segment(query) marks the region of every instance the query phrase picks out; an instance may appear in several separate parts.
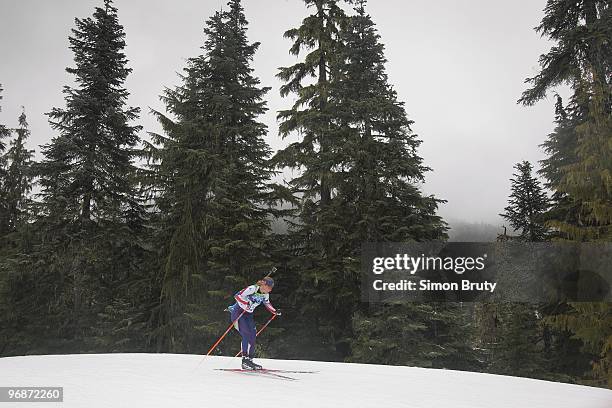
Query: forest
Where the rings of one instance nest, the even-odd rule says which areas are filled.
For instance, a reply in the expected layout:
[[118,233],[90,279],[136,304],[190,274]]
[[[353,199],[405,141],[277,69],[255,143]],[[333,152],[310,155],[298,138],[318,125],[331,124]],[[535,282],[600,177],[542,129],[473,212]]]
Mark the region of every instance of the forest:
[[[27,146],[30,131],[25,111],[12,123],[0,123],[0,357],[15,355],[135,352],[204,354],[229,324],[226,307],[233,302],[233,294],[275,270],[272,302],[283,312],[257,341],[260,357],[402,365],[493,373],[612,388],[612,306],[602,302],[514,303],[395,302],[371,305],[360,300],[360,251],[363,242],[405,242],[449,239],[449,224],[437,213],[443,199],[424,194],[418,186],[430,169],[418,152],[422,140],[412,130],[413,123],[386,72],[385,46],[365,0],[303,0],[303,21],[284,33],[288,50],[299,61],[276,72],[287,105],[277,113],[279,135],[270,135],[260,116],[267,112],[268,87],[262,86],[251,65],[260,45],[248,37],[248,19],[241,0],[233,0],[205,20],[200,55],[191,56],[181,69],[179,86],[158,86],[164,110],[128,106],[126,80],[131,73],[124,29],[113,0],[101,0],[90,16],[75,18],[68,43],[75,62],[67,69],[75,84],[63,87],[64,103],[46,114],[55,135],[40,147],[42,161]],[[612,2],[608,0],[548,0],[535,32],[555,43],[539,60],[538,74],[527,79],[518,103],[528,109],[550,93],[555,95],[554,130],[540,147],[547,154],[538,167],[526,160],[516,163],[506,208],[498,210],[513,232],[498,235],[497,241],[612,242]],[[138,124],[142,115],[154,115],[164,131],[152,132]],[[292,134],[298,140],[274,152],[265,137],[286,138]],[[233,336],[214,351],[220,355],[234,355],[239,341]],[[290,182],[277,183],[275,176],[284,169],[294,169]],[[565,99],[554,92],[561,84],[570,88],[571,96]],[[260,325],[268,319],[260,310],[255,318]]]

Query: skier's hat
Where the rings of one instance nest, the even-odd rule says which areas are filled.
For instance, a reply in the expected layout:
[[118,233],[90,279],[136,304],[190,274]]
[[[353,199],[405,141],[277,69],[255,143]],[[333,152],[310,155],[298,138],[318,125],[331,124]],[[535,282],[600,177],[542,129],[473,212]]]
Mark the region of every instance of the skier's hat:
[[263,278],[262,281],[268,286],[272,288],[274,286],[274,282],[273,278],[272,278],[268,276],[268,277]]

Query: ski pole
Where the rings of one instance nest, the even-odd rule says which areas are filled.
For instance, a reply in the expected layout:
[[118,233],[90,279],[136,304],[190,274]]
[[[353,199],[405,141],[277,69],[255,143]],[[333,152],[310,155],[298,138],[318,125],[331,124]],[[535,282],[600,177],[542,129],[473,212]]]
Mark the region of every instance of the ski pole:
[[[265,323],[265,325],[261,327],[259,331],[256,333],[256,337],[270,324],[272,320],[274,320],[277,315],[275,314],[273,314],[271,318]],[[241,350],[234,356],[237,357],[241,354],[242,354],[242,350]]]
[[223,339],[231,329],[235,322],[239,320],[246,311],[247,310],[243,310],[241,314],[233,321],[230,324],[226,330],[223,334],[211,348],[198,365],[199,366],[205,358],[211,354],[211,353],[215,348]]
[[210,354],[214,349],[222,340],[227,334],[231,329],[235,322],[239,320],[246,311],[247,310],[243,310],[241,314],[233,321],[230,324],[226,330],[223,334],[211,348],[206,355],[206,356],[210,355]]

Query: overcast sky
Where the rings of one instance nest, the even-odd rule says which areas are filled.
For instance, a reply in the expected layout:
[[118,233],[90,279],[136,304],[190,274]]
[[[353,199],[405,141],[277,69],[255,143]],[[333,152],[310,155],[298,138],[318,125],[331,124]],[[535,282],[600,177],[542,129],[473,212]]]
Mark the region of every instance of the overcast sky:
[[[376,24],[385,45],[389,78],[414,123],[413,129],[423,142],[418,152],[433,171],[427,173],[423,192],[449,201],[440,207],[440,215],[451,221],[488,222],[501,226],[503,221],[497,215],[507,204],[514,163],[528,159],[538,168],[537,161],[545,157],[539,146],[553,129],[554,103],[552,95],[530,108],[515,104],[525,87],[523,80],[538,73],[538,57],[552,46],[533,30],[542,18],[546,0],[370,0],[367,9]],[[73,79],[64,69],[74,63],[68,40],[75,19],[90,16],[102,0],[0,0],[0,82],[4,88],[0,123],[15,127],[22,104],[25,108],[32,135],[29,146],[36,151],[37,160],[41,158],[39,145],[48,143],[54,134],[43,113],[64,105],[62,86],[72,84]],[[125,85],[131,94],[129,104],[141,108],[140,124],[148,131],[159,131],[160,127],[149,113],[149,108],[164,110],[158,98],[163,88],[179,84],[177,74],[185,65],[185,59],[199,54],[204,40],[203,27],[205,20],[224,5],[226,0],[115,0],[120,22],[126,30],[126,52],[132,72]],[[280,82],[275,78],[278,67],[292,64],[295,60],[288,52],[290,41],[283,38],[284,30],[298,26],[308,12],[302,0],[243,0],[251,41],[261,41],[253,66],[263,85],[273,87],[267,96],[269,112],[261,118],[269,127],[267,141],[275,151],[291,141],[277,136],[276,112],[289,106],[292,99],[279,97]]]

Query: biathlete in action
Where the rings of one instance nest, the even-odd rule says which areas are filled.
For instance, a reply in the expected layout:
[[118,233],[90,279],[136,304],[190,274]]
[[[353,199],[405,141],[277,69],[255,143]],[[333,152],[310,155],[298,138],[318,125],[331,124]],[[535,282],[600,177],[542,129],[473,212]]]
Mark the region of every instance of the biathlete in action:
[[247,287],[238,292],[234,296],[236,302],[227,309],[230,311],[230,321],[234,322],[234,326],[240,334],[242,338],[241,346],[242,360],[242,368],[255,370],[263,368],[262,366],[253,362],[253,358],[255,353],[256,337],[256,330],[253,314],[256,307],[263,303],[267,310],[278,316],[281,315],[280,311],[274,308],[270,302],[269,298],[269,294],[272,290],[274,285],[274,280],[270,277],[266,277],[255,284]]

